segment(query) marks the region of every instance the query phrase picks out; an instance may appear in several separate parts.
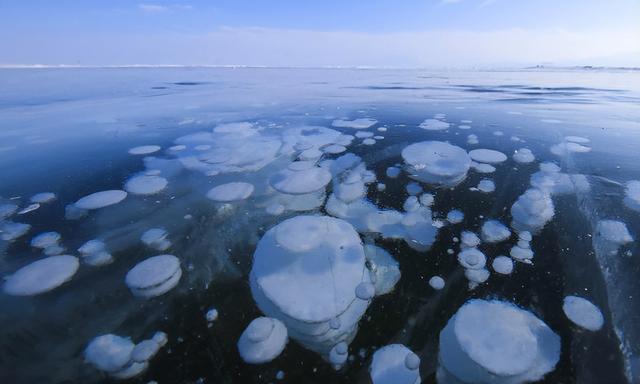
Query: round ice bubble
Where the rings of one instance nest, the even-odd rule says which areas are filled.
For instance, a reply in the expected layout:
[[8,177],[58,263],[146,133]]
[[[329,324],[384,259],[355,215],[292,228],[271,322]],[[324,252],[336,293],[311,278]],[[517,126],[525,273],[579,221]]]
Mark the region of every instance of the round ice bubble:
[[217,202],[230,202],[243,200],[248,198],[254,192],[254,187],[252,184],[244,182],[232,182],[213,187],[207,194],[207,198]]
[[587,330],[594,331],[601,329],[604,323],[604,318],[599,308],[589,301],[583,298],[575,296],[568,296],[564,298],[563,307],[562,307],[565,314],[573,323]]
[[28,296],[40,294],[55,289],[71,279],[75,274],[79,267],[79,262],[78,258],[68,255],[61,255],[59,256],[53,256],[38,260],[25,266],[6,278],[3,289],[6,294],[17,296]]
[[169,291],[177,285],[182,274],[179,259],[172,255],[160,255],[146,259],[135,266],[128,272],[125,278],[125,282],[135,296],[144,297],[152,297],[161,295]]
[[454,186],[463,180],[466,176],[471,164],[471,159],[465,150],[461,148],[445,142],[437,141],[426,141],[409,145],[402,150],[402,156],[408,167],[408,171],[411,177],[420,181],[438,186]]
[[240,354],[243,360],[250,364],[261,364],[271,361],[277,357],[284,349],[288,340],[286,328],[282,322],[276,319],[265,317],[259,317],[252,321],[241,335],[237,345]]
[[73,205],[76,207],[81,209],[90,210],[99,209],[108,206],[116,204],[120,202],[126,198],[127,192],[120,190],[108,190],[94,193],[81,198]]
[[495,150],[487,149],[476,149],[469,152],[469,156],[470,156],[472,160],[482,163],[494,164],[503,162],[507,160],[507,156],[503,153]]

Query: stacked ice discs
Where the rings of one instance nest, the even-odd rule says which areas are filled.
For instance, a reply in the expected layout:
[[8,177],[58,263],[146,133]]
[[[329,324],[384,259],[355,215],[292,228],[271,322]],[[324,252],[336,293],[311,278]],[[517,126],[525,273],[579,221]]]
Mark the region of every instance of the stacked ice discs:
[[125,279],[126,284],[135,296],[143,297],[147,298],[161,295],[167,292],[176,286],[181,278],[182,272],[179,259],[172,255],[159,255],[147,259],[139,263],[128,272]]
[[437,141],[426,141],[409,145],[402,150],[402,156],[407,166],[407,170],[411,177],[417,180],[437,186],[454,186],[463,180],[466,176],[471,164],[471,159],[466,151],[463,149],[445,142]]
[[269,230],[260,241],[255,252],[250,278],[252,294],[260,309],[269,316],[280,320],[287,326],[290,336],[307,348],[317,352],[328,358],[330,350],[338,343],[344,341],[349,343],[357,331],[357,324],[369,304],[369,300],[356,297],[356,292],[361,283],[370,284],[370,277],[365,268],[365,256],[360,237],[350,224],[342,220],[323,216],[297,216],[281,223]]
[[252,321],[242,334],[238,342],[238,349],[241,356],[245,362],[252,364],[259,364],[269,362],[278,356],[284,349],[288,340],[287,335],[287,330],[283,323],[279,320],[267,317],[259,317]]
[[539,380],[554,368],[560,357],[560,338],[542,321],[533,314],[507,302],[478,300],[474,299],[465,303],[449,321],[440,334],[440,345],[439,358],[441,365],[438,372],[438,382],[449,382],[452,377],[463,383],[522,383]]
[[420,358],[414,353],[402,344],[390,344],[379,349],[374,353],[370,369],[370,376],[373,384],[419,384],[421,380],[419,372]]

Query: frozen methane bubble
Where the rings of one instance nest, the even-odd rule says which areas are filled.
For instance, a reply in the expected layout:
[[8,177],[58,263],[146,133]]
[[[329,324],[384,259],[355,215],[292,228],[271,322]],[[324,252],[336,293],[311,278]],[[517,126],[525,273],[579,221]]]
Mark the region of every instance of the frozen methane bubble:
[[387,177],[392,178],[396,178],[400,175],[401,169],[397,167],[388,167],[386,171],[386,173]]
[[323,189],[331,180],[331,173],[324,168],[314,166],[307,169],[299,170],[292,170],[289,168],[281,171],[273,175],[269,181],[273,188],[282,193],[296,195],[308,194]]
[[434,276],[429,279],[429,284],[432,288],[436,290],[440,290],[444,288],[445,284],[445,282],[443,278],[439,276]]
[[208,191],[207,198],[217,202],[230,202],[243,200],[248,198],[254,192],[254,187],[252,184],[244,182],[231,182],[217,186]]
[[483,241],[491,243],[500,242],[508,239],[511,235],[511,231],[504,225],[500,222],[496,220],[488,220],[482,225],[481,232]]
[[129,149],[129,154],[136,155],[145,155],[154,153],[160,150],[161,148],[160,146],[156,145],[146,145],[144,146],[140,146]]
[[510,256],[514,259],[526,263],[530,264],[532,259],[533,259],[534,255],[533,251],[528,247],[522,247],[519,245],[515,245],[517,246],[512,247],[510,251]]
[[[350,341],[357,331],[357,323],[366,310],[370,301],[357,298],[356,291],[360,283],[370,283],[370,275],[365,265],[365,253],[358,233],[345,221],[331,217],[301,215],[284,221],[267,231],[259,242],[255,251],[250,276],[250,284],[253,297],[260,309],[268,316],[279,319],[285,323],[291,337],[307,348],[317,352],[327,358],[332,347],[339,341]],[[340,325],[338,329],[331,328],[329,323],[337,318]]]
[[363,146],[364,145],[373,145],[377,142],[376,141],[375,139],[367,138],[362,141]]
[[336,369],[338,369],[344,364],[345,364],[348,358],[348,345],[344,342],[340,342],[333,347],[330,352],[329,356],[329,360],[331,364],[333,364]]
[[342,145],[334,144],[321,148],[323,152],[329,154],[337,154],[342,153],[346,151],[346,147]]
[[242,333],[238,341],[237,346],[242,359],[247,363],[252,364],[260,364],[269,362],[279,356],[284,349],[288,340],[287,329],[283,323],[278,319],[266,317],[260,317],[253,320]]
[[465,268],[470,269],[481,269],[485,267],[486,263],[486,256],[480,251],[476,248],[468,248],[458,253],[458,260],[461,265]]
[[495,167],[489,164],[479,163],[472,161],[471,166],[473,169],[479,173],[492,173],[496,171]]
[[127,192],[120,190],[107,190],[105,191],[97,192],[83,197],[74,203],[74,207],[85,210],[93,210],[98,209],[119,203],[125,199],[127,195]]
[[635,211],[640,212],[640,181],[636,180],[633,180],[626,183],[625,194],[624,202],[627,207]]
[[612,242],[622,245],[627,243],[633,241],[633,237],[630,234],[624,222],[613,220],[600,220],[597,224],[597,234],[602,237],[606,240]]
[[407,170],[411,177],[420,181],[437,186],[454,186],[461,182],[466,176],[471,164],[471,159],[465,150],[461,148],[445,142],[437,141],[426,141],[409,145],[402,150],[402,156],[407,165]]
[[44,192],[33,195],[30,200],[33,203],[43,204],[51,202],[55,200],[56,199],[56,195],[55,193],[47,192]]
[[18,207],[17,205],[10,203],[6,203],[4,204],[0,204],[0,220],[3,220],[11,216],[17,211]]
[[95,337],[87,346],[84,353],[86,361],[90,363],[100,370],[110,373],[121,371],[131,362],[131,355],[136,345],[130,339],[111,334],[106,334]]
[[95,266],[101,266],[109,264],[113,261],[113,257],[106,249],[105,243],[102,240],[94,239],[88,241],[81,246],[78,250],[82,257],[84,262],[90,265]]
[[57,245],[61,239],[61,235],[57,232],[44,232],[32,238],[31,242],[31,246],[37,248],[41,249],[45,249],[52,246]]
[[443,121],[436,119],[426,119],[418,126],[421,128],[427,130],[437,131],[440,130],[445,130],[449,128],[450,124],[444,121]]
[[166,334],[162,332],[157,332],[152,338],[141,342],[136,345],[128,338],[110,334],[101,335],[94,338],[88,345],[84,352],[85,360],[99,370],[104,372],[117,379],[126,379],[134,377],[143,372],[148,366],[148,361],[156,355],[160,348],[166,344],[167,340]]
[[461,234],[461,238],[462,248],[472,248],[478,246],[481,242],[480,238],[473,232],[469,231],[463,231]]
[[151,195],[159,193],[167,187],[168,181],[164,178],[160,176],[146,175],[138,175],[131,178],[125,183],[124,188],[127,192],[137,195]]
[[358,138],[369,138],[374,136],[373,132],[365,131],[358,131],[360,132],[356,132],[354,136]]
[[31,227],[29,224],[12,222],[13,221],[0,221],[0,238],[5,241],[11,242],[24,235],[29,231]]
[[453,377],[463,383],[477,383],[508,384],[523,383],[540,380],[543,376],[554,369],[560,357],[560,337],[556,334],[542,321],[533,314],[510,303],[495,300],[491,301],[474,299],[466,302],[450,319],[440,334],[439,367],[437,375],[438,382],[450,382]]
[[398,262],[384,249],[371,244],[368,244],[364,246],[365,255],[367,260],[366,265],[370,272],[375,276],[374,280],[375,292],[376,295],[383,295],[391,292],[400,278],[401,274]]
[[477,187],[478,190],[485,193],[490,193],[495,191],[495,184],[492,180],[488,179],[481,179]]
[[50,291],[60,286],[71,279],[77,271],[79,266],[78,258],[68,255],[62,255],[60,256],[53,256],[38,260],[25,266],[6,278],[3,289],[6,294],[17,296],[30,296],[39,294]]
[[171,242],[167,239],[168,233],[165,229],[161,228],[153,228],[144,232],[141,237],[142,242],[149,247],[158,251],[164,251],[171,246]]
[[498,273],[507,275],[512,273],[513,269],[513,261],[509,257],[503,256],[497,256],[492,263],[492,267],[494,271]]
[[411,182],[406,186],[406,190],[409,195],[417,195],[423,192],[423,190],[421,186],[417,183],[413,182]]
[[550,196],[538,189],[534,188],[530,188],[521,195],[511,207],[511,213],[513,220],[511,226],[518,231],[523,231],[536,232],[542,228],[546,223],[552,219],[555,213],[554,206]]
[[520,163],[530,163],[534,161],[535,157],[531,150],[527,148],[521,148],[517,150],[516,150],[513,155],[512,157],[515,162]]
[[148,298],[162,295],[176,286],[181,278],[182,272],[179,259],[172,255],[161,255],[148,258],[134,266],[127,274],[125,278],[125,282],[133,294],[139,297]]
[[467,138],[467,143],[471,145],[477,145],[479,142],[477,135],[473,134],[469,134]]
[[470,156],[472,160],[482,163],[494,164],[503,162],[507,160],[507,156],[503,153],[495,150],[487,149],[476,149],[469,152],[469,156]]
[[565,296],[563,303],[563,310],[568,319],[572,321],[575,324],[587,330],[594,331],[601,329],[604,323],[604,318],[599,308],[589,301],[583,298],[575,296]]
[[455,224],[457,224],[462,222],[464,218],[464,214],[462,211],[454,209],[454,210],[449,211],[447,215],[447,219],[450,223]]
[[216,321],[219,315],[218,310],[214,308],[210,308],[206,313],[205,317],[207,322],[211,322]]
[[420,361],[418,356],[402,344],[392,344],[381,347],[373,355],[372,362],[369,371],[371,380],[373,384],[419,384],[421,381],[419,369]]
[[377,120],[370,118],[360,118],[352,120],[337,119],[332,122],[332,127],[343,128],[362,129],[366,129],[376,124]]

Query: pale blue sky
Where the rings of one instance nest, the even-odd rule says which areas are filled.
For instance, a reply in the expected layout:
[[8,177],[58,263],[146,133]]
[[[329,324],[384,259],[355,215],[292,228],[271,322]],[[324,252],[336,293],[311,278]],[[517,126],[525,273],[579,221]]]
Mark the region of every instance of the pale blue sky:
[[356,1],[340,0],[306,1],[285,0],[241,1],[163,0],[143,2],[130,1],[0,0],[0,64],[74,64],[89,65],[164,64],[322,66],[328,65],[465,67],[479,65],[525,65],[539,63],[629,65],[640,65],[640,0],[378,0]]

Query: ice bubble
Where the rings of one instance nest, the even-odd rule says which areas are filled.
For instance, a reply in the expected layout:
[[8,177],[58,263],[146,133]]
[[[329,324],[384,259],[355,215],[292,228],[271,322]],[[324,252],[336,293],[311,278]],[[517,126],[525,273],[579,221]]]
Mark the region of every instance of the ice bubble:
[[386,250],[371,244],[364,245],[365,254],[370,271],[375,275],[374,283],[376,295],[383,295],[391,292],[400,278],[401,274],[398,263]]
[[82,257],[84,262],[90,265],[95,266],[100,266],[108,264],[113,261],[112,255],[107,251],[105,243],[102,240],[94,239],[88,241],[81,246],[78,250]]
[[620,221],[610,220],[600,220],[597,224],[596,231],[597,235],[610,242],[621,245],[628,243],[633,241],[633,237],[630,234],[626,226],[626,224]]
[[430,207],[433,205],[434,201],[434,195],[430,193],[425,193],[420,196],[419,200],[422,206],[426,207]]
[[496,168],[491,165],[482,163],[478,163],[474,161],[472,161],[471,166],[473,169],[479,173],[491,173],[495,172]]
[[437,131],[441,130],[445,130],[449,128],[450,124],[444,121],[439,120],[435,119],[426,119],[418,126],[421,128],[427,130]]
[[360,132],[356,132],[354,136],[358,138],[369,138],[374,136],[373,132],[363,131],[358,131]]
[[481,242],[479,237],[474,233],[470,231],[463,231],[461,234],[461,241],[463,248],[470,248],[477,247]]
[[342,128],[366,129],[376,124],[377,120],[370,118],[357,118],[359,119],[350,120],[338,119],[333,121],[332,124],[333,127]]
[[160,255],[146,259],[135,266],[127,273],[125,280],[126,284],[135,296],[147,298],[152,297],[159,296],[167,292],[176,286],[180,279],[182,272],[179,259],[172,255]]
[[119,203],[126,198],[127,192],[120,190],[107,190],[105,191],[97,192],[83,197],[74,203],[74,207],[85,210],[93,210],[98,209]]
[[530,150],[526,148],[521,148],[515,151],[512,157],[515,162],[520,163],[530,163],[534,161],[535,157],[531,150]]
[[567,136],[563,139],[565,139],[565,141],[583,144],[589,143],[590,141],[590,139],[584,137],[576,136]]
[[507,160],[507,156],[503,153],[495,150],[487,149],[476,149],[469,152],[469,155],[471,158],[473,160],[480,163],[487,163],[492,164],[499,163],[503,162]]
[[375,384],[419,384],[421,381],[419,369],[420,361],[418,356],[402,344],[391,344],[378,349],[373,355],[372,362],[369,371],[372,383]]
[[278,371],[275,376],[277,380],[283,380],[285,377],[285,373],[282,371]]
[[272,187],[282,193],[295,195],[311,193],[325,188],[327,184],[331,181],[331,173],[324,168],[315,166],[306,170],[294,171],[287,169],[283,170],[273,175],[270,179],[270,183]]
[[477,135],[473,134],[469,134],[467,138],[467,143],[471,145],[477,145],[479,142]]
[[376,129],[380,132],[385,132],[389,129],[386,127],[380,127]]
[[305,150],[299,154],[299,159],[304,161],[320,159],[318,158],[322,157],[323,153],[322,151],[316,148],[313,148]]
[[457,224],[462,222],[464,218],[464,214],[462,211],[454,209],[454,210],[449,211],[447,215],[447,219],[450,223],[455,224]]
[[407,183],[406,190],[409,195],[417,195],[423,192],[422,188],[418,183],[412,182],[408,184]]
[[368,300],[374,297],[375,295],[375,286],[371,283],[364,282],[359,284],[356,288],[356,296],[360,299],[364,300]]
[[348,203],[360,198],[365,195],[365,185],[363,181],[359,180],[355,181],[346,179],[344,182],[336,184],[334,183],[334,193],[337,198],[344,202]]
[[17,215],[22,215],[36,210],[40,208],[40,204],[38,203],[34,203],[29,205],[17,212]]
[[478,190],[485,193],[490,193],[495,191],[495,184],[492,180],[488,179],[481,179],[477,187]]
[[594,331],[601,329],[604,323],[604,318],[599,308],[589,301],[583,298],[575,296],[565,296],[563,304],[563,310],[566,316],[575,324],[587,330]]
[[506,302],[473,299],[465,303],[449,321],[440,334],[440,343],[439,360],[441,365],[438,371],[438,382],[450,382],[451,376],[464,383],[493,383],[497,384],[522,383],[540,380],[544,375],[554,369],[560,357],[560,337],[549,329],[547,325],[531,313]]
[[500,222],[496,220],[487,220],[482,226],[481,231],[482,235],[482,239],[486,242],[492,243],[499,242],[506,240],[511,236],[511,231],[504,225]]
[[160,146],[154,145],[146,145],[144,146],[140,146],[129,149],[129,154],[136,155],[145,155],[154,153],[160,150],[161,148]]
[[515,246],[511,248],[510,252],[510,256],[515,259],[522,262],[529,263],[532,261],[530,260],[534,257],[534,253],[529,247],[525,247]]
[[171,246],[171,242],[167,239],[168,233],[165,229],[161,228],[153,228],[144,232],[141,237],[141,241],[146,245],[151,248],[160,251],[164,251]]
[[524,192],[511,207],[511,214],[513,219],[511,227],[519,231],[526,230],[531,232],[535,232],[541,229],[546,223],[552,219],[555,213],[554,206],[549,194],[545,193],[538,189],[532,188]]
[[127,192],[138,195],[152,195],[158,193],[166,188],[168,182],[165,178],[158,176],[151,176],[142,174],[144,175],[138,175],[131,178],[125,183],[124,188]]
[[[324,216],[296,216],[281,223],[267,231],[259,242],[254,254],[253,264],[249,278],[252,294],[259,308],[268,316],[280,319],[286,324],[290,335],[305,347],[321,354],[326,358],[337,340],[351,340],[357,331],[357,323],[366,310],[369,302],[356,298],[356,288],[362,283],[370,282],[370,274],[365,265],[366,259],[359,235],[350,224],[342,220]],[[337,317],[340,321],[340,329],[332,329],[329,323]]]
[[377,142],[376,141],[375,139],[367,138],[368,139],[364,139],[362,142],[363,145],[369,145],[367,146],[373,145]]
[[337,154],[342,153],[346,151],[346,147],[342,145],[334,144],[321,148],[323,152],[329,154]]
[[488,280],[490,274],[488,270],[484,268],[479,269],[465,269],[465,276],[469,281],[469,289],[473,289],[479,284],[483,283]]
[[555,155],[559,156],[563,156],[567,155],[571,153],[583,153],[590,152],[591,148],[578,143],[570,142],[563,142],[554,145],[550,147],[550,151]]
[[94,338],[87,346],[84,353],[86,361],[90,363],[100,370],[110,373],[116,372],[122,370],[130,363],[132,353],[135,347],[134,343],[130,339],[111,334],[105,334]]
[[59,256],[53,256],[38,260],[25,266],[6,278],[3,289],[6,294],[17,296],[30,296],[40,294],[55,289],[71,279],[77,271],[79,266],[78,258],[68,255],[63,255]]
[[210,308],[206,313],[205,317],[207,322],[212,322],[218,319],[219,314],[216,308]]
[[471,164],[471,160],[466,151],[459,147],[440,141],[426,141],[409,145],[402,150],[402,156],[408,167],[408,172],[411,177],[420,181],[439,186],[454,186],[461,182],[466,176]]
[[252,184],[244,182],[229,182],[231,183],[222,184],[215,187],[208,191],[207,198],[217,202],[232,202],[247,199],[254,192],[254,187]]
[[381,192],[385,191],[386,189],[386,185],[383,183],[378,183],[376,186],[377,190]]
[[33,195],[30,200],[33,203],[45,204],[53,201],[57,198],[55,193],[47,192],[44,192]]
[[265,210],[268,214],[276,216],[281,215],[286,210],[285,206],[279,203],[273,203],[269,205],[268,205]]
[[148,361],[155,356],[162,346],[152,339],[148,339],[141,342],[137,344],[134,348],[132,352],[131,357],[134,362],[140,363],[144,363]]
[[457,126],[459,127],[457,128],[465,130],[471,129],[471,125],[465,124],[461,124]]
[[458,260],[460,264],[464,267],[468,269],[481,269],[485,267],[486,263],[486,258],[484,254],[476,248],[469,248],[462,251],[458,254]]
[[443,278],[439,276],[434,276],[429,279],[429,284],[432,288],[436,290],[440,290],[444,288],[445,284],[445,282]]
[[507,275],[512,273],[513,269],[513,261],[509,257],[503,256],[497,256],[492,263],[492,267],[494,271],[498,273]]
[[18,207],[17,205],[9,203],[4,203],[6,204],[0,204],[0,220],[4,220],[12,215],[17,211]]
[[242,358],[246,363],[253,364],[260,364],[269,362],[276,358],[284,349],[288,340],[287,330],[284,324],[280,321],[276,319],[267,317],[260,317],[253,320],[242,333],[237,344],[238,350]]
[[0,238],[5,241],[11,242],[24,235],[29,231],[31,227],[29,224],[12,222],[10,221],[0,221]]
[[401,171],[400,168],[396,167],[388,167],[386,171],[386,173],[387,177],[392,178],[397,178],[400,174]]
[[175,145],[168,148],[168,149],[173,152],[177,152],[185,150],[187,148],[186,145]]
[[51,246],[57,245],[61,239],[61,235],[57,232],[44,232],[32,238],[31,242],[31,246],[36,248],[43,249],[47,248]]
[[526,231],[523,231],[518,233],[518,238],[521,240],[528,242],[532,241],[532,236],[530,232]]
[[329,357],[329,361],[335,366],[339,368],[347,361],[348,355],[348,345],[344,342],[340,342],[333,347],[330,352]]
[[626,183],[625,194],[624,202],[627,207],[635,211],[640,212],[640,181],[636,180],[633,180]]

